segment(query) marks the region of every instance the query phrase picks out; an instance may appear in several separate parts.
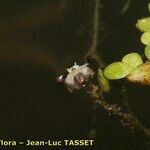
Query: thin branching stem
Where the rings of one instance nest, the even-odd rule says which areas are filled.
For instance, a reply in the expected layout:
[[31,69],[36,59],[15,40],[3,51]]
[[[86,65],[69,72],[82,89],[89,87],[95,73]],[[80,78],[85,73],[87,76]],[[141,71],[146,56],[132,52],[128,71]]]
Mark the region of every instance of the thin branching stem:
[[102,98],[99,93],[100,93],[100,91],[99,87],[93,84],[89,84],[87,88],[88,94],[89,92],[94,101],[102,106],[108,113],[113,115],[119,119],[123,125],[129,127],[131,129],[135,129],[135,130],[143,132],[145,135],[150,136],[150,130],[144,127],[140,121],[132,114],[123,112],[121,108],[122,107],[120,107],[116,104],[111,104]]
[[97,51],[97,48],[99,36],[99,26],[100,10],[100,0],[95,0],[95,6],[93,16],[93,33],[92,38],[91,45],[85,56],[85,60],[87,60],[89,58],[94,58],[97,62],[99,65],[103,66],[102,62],[100,58],[100,56]]

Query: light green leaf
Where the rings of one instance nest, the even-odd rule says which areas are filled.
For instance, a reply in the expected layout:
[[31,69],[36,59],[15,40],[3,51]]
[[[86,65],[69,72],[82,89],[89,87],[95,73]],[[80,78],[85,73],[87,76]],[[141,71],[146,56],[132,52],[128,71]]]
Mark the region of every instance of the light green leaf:
[[150,32],[146,32],[142,34],[141,38],[141,42],[146,45],[150,45]]
[[113,63],[112,63],[105,68],[104,71],[104,76],[109,79],[111,80],[120,79],[125,77],[130,74],[133,70],[133,68],[129,65],[125,63],[119,62],[115,62]]
[[104,91],[105,92],[109,92],[110,90],[109,80],[104,77],[103,74],[102,70],[99,68],[98,71],[98,81],[101,87]]
[[132,68],[133,66],[133,70],[134,69],[143,63],[143,61],[141,57],[138,53],[130,53],[126,55],[122,58],[122,62],[127,64],[131,66]]
[[146,45],[144,52],[145,52],[145,56],[148,57],[146,58],[150,60],[150,45],[149,45],[147,47]]
[[138,20],[136,24],[136,27],[142,31],[142,32],[149,31],[150,31],[150,17],[146,17],[148,18],[143,18]]

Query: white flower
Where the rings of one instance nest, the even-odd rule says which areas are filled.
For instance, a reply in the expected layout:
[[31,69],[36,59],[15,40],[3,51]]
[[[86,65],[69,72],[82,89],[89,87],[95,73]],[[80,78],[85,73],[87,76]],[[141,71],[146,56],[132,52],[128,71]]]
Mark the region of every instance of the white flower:
[[93,71],[91,68],[89,68],[87,63],[84,63],[86,64],[80,66],[75,63],[74,64],[71,68],[68,68],[67,71],[68,73],[65,79],[65,84],[67,85],[68,89],[72,91],[73,90],[75,89],[78,90],[84,86],[85,86],[85,82],[88,81],[89,78],[93,77],[94,72]]

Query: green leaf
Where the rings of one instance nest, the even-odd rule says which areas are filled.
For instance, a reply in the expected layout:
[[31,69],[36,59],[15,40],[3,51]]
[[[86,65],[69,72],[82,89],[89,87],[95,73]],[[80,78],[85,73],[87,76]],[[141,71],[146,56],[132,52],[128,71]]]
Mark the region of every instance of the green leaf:
[[141,38],[141,42],[146,45],[150,45],[150,32],[146,32],[142,34]]
[[146,58],[150,60],[150,45],[149,45],[147,47],[146,45],[144,52],[145,52],[145,56],[148,57]]
[[138,20],[136,24],[136,27],[142,31],[142,32],[149,31],[150,31],[150,17],[146,17],[148,18],[143,18]]
[[141,57],[138,53],[130,53],[126,55],[122,58],[122,62],[127,64],[131,66],[132,68],[133,66],[133,70],[134,69],[143,63],[143,61]]
[[105,78],[101,69],[99,67],[98,72],[98,80],[99,84],[104,91],[105,92],[109,92],[110,90],[109,80]]
[[133,70],[133,68],[129,65],[125,63],[119,62],[115,62],[113,63],[112,63],[105,68],[104,71],[104,76],[109,79],[111,80],[120,79],[125,77],[130,74]]

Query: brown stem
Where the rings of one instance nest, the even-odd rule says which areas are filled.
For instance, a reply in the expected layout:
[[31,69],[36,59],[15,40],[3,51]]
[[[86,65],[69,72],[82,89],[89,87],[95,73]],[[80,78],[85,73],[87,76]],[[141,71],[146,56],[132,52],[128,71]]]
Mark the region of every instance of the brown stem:
[[99,4],[100,6],[99,0],[95,0],[95,6],[93,20],[93,33],[91,46],[89,50],[88,51],[85,56],[85,60],[87,60],[89,58],[94,58],[101,66],[102,64],[102,63],[99,55],[97,51],[98,40],[99,28],[99,15],[100,17],[99,12]]
[[121,15],[122,15],[127,12],[127,11],[129,8],[131,4],[132,0],[127,0],[121,11]]
[[134,129],[140,131],[149,136],[150,136],[150,130],[145,128],[135,116],[129,113],[124,113],[119,106],[115,104],[111,104],[106,101],[100,97],[99,92],[99,87],[95,85],[92,84],[88,86],[88,93],[90,93],[92,98],[94,99],[94,101],[101,105],[108,113],[113,115],[117,117],[121,122],[123,125],[129,127],[130,129]]

